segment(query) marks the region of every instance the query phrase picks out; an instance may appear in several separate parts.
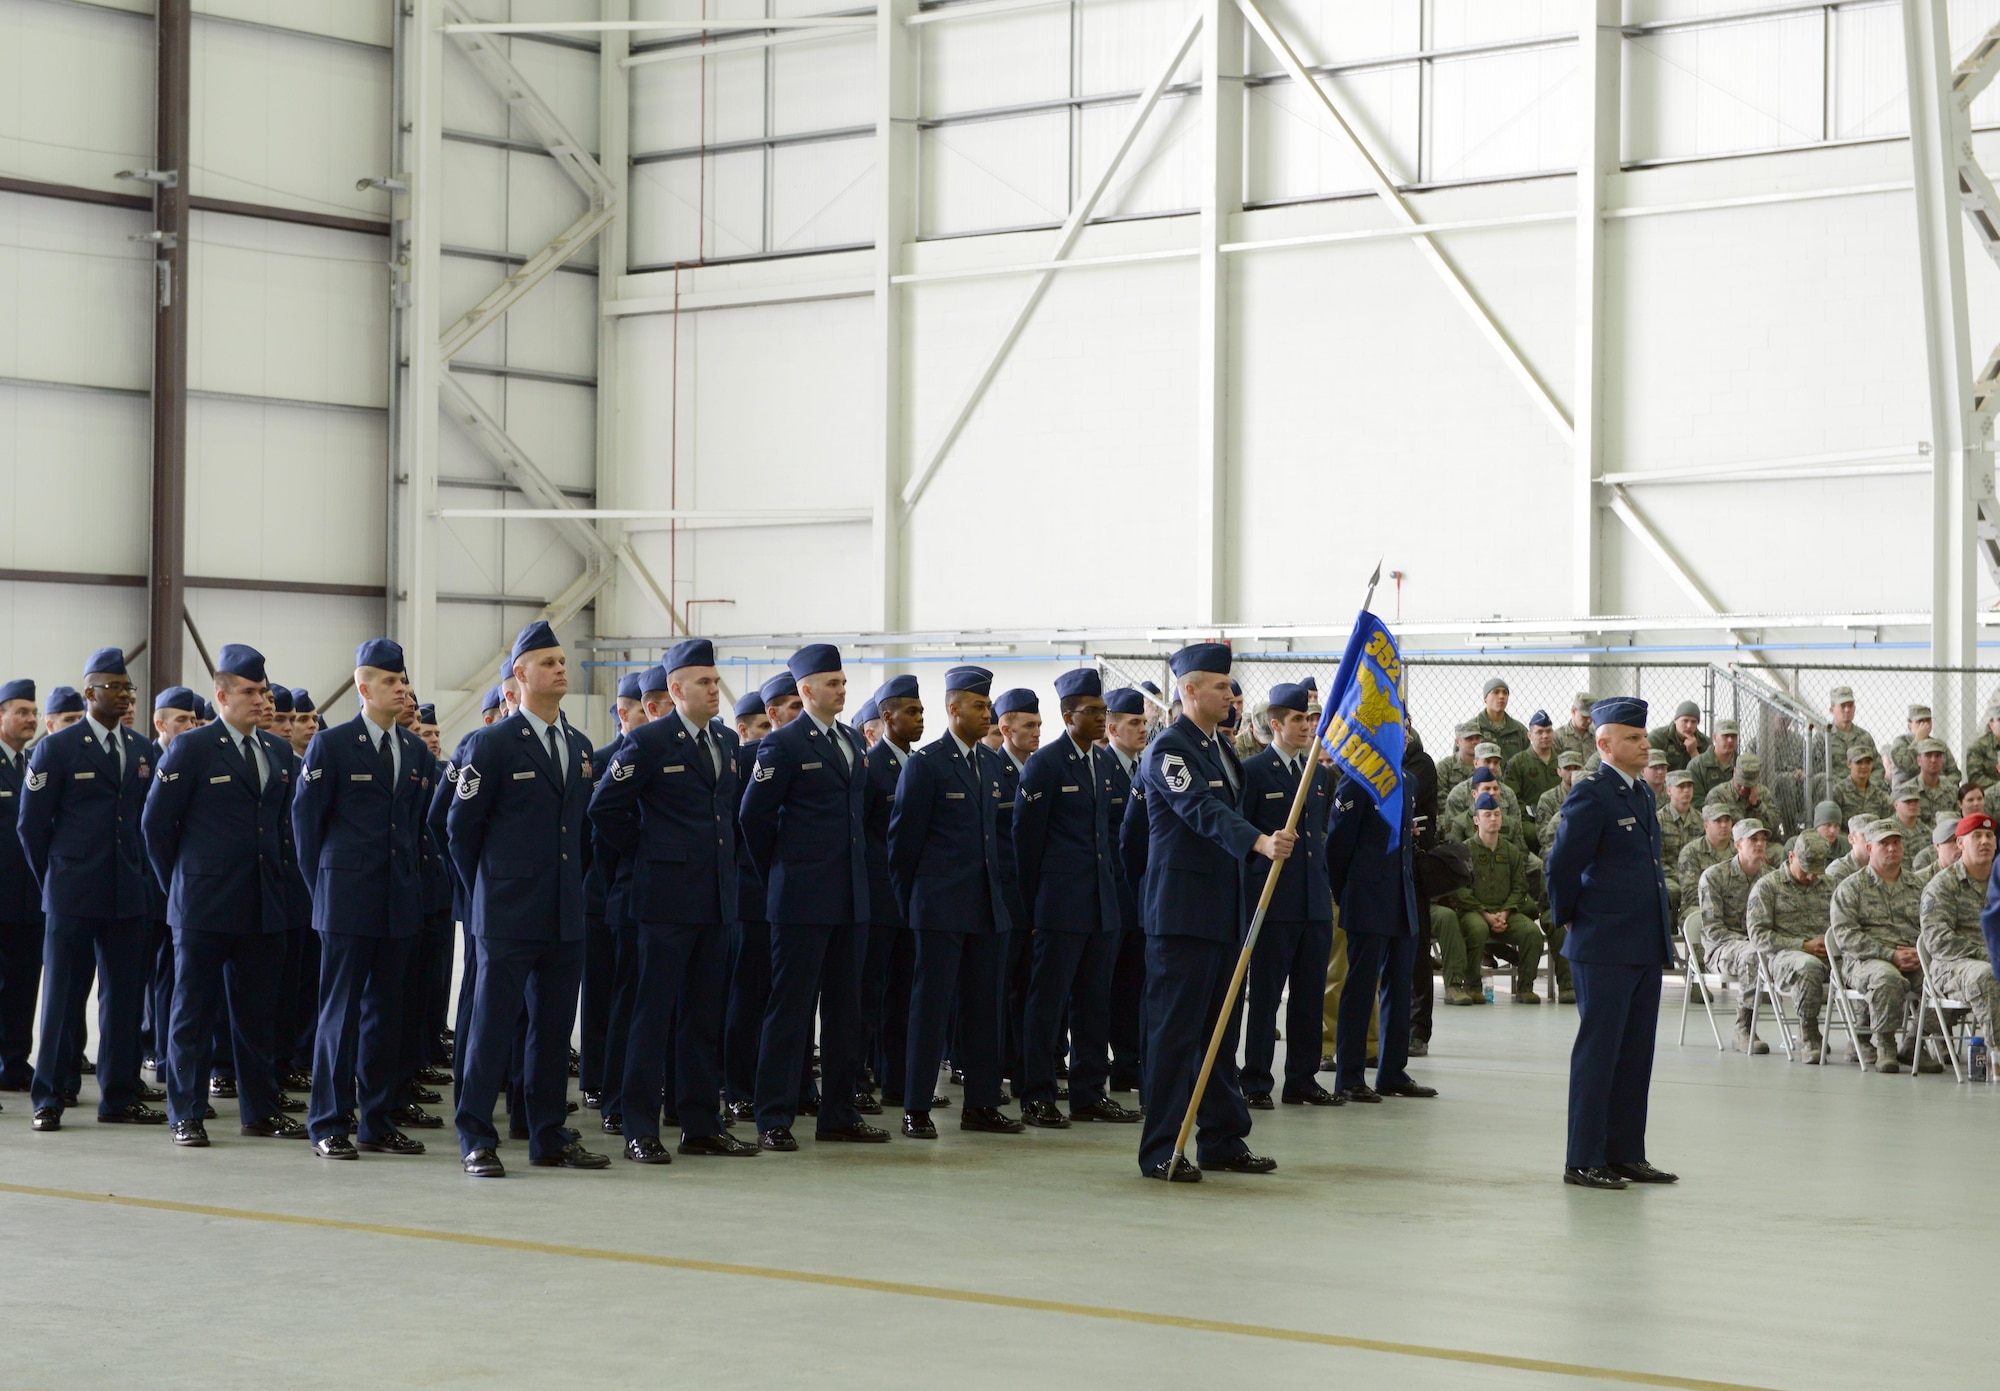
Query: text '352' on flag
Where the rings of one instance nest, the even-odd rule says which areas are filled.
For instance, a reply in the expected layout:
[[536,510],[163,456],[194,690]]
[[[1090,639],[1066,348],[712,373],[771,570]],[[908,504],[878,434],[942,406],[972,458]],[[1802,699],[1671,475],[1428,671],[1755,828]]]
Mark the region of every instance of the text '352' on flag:
[[1317,737],[1331,756],[1335,771],[1365,790],[1388,826],[1390,849],[1399,845],[1403,794],[1401,769],[1406,742],[1400,653],[1385,624],[1369,611],[1359,613],[1332,686],[1327,693]]

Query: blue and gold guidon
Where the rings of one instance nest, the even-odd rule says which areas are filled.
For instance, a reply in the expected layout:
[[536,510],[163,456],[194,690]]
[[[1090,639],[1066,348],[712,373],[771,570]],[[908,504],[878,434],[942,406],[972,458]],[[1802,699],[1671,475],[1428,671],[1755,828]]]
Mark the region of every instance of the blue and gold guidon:
[[1391,634],[1379,618],[1364,610],[1358,616],[1334,681],[1327,693],[1317,737],[1330,756],[1336,773],[1346,776],[1370,796],[1389,828],[1389,848],[1396,848],[1400,840],[1403,790],[1401,770],[1406,742],[1400,653]]

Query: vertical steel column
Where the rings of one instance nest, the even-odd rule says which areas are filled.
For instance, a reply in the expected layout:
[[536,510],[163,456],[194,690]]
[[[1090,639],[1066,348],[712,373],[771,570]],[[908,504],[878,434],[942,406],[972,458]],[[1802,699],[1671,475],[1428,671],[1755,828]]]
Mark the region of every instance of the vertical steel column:
[[[623,63],[629,53],[630,31],[608,30],[600,34],[599,163],[616,191],[616,214],[599,235],[596,437],[595,466],[595,506],[601,510],[620,507],[619,320],[604,309],[621,294],[621,282],[628,264],[630,190],[630,69]],[[611,577],[595,599],[596,631],[631,631],[627,626],[606,616],[619,614],[619,583],[614,563]],[[631,0],[603,0],[601,18],[611,22],[630,20]],[[617,539],[619,524],[600,520],[597,527]],[[593,720],[602,702],[591,705]]]
[[1204,0],[1198,50],[1201,73],[1201,183],[1195,458],[1195,622],[1206,626],[1230,619],[1227,565],[1228,501],[1230,491],[1228,386],[1230,326],[1229,265],[1219,246],[1230,239],[1232,217],[1242,211],[1243,77],[1246,65],[1243,17],[1232,0]]
[[[1954,92],[1945,0],[1903,0],[1903,22],[1928,376],[1933,466],[1932,666],[1970,668],[1976,660],[1977,586],[1976,520],[1979,497],[1991,491],[1991,436],[1983,421],[1973,419],[1972,368],[1963,253],[1959,161],[1971,158],[1969,121]],[[1974,679],[1969,671],[1960,677],[1940,673],[1934,678],[1933,707],[1962,723],[1977,709]],[[1961,747],[1972,731],[1964,727],[1939,731],[1942,737]]]
[[1577,616],[1594,616],[1603,606],[1603,559],[1597,486],[1606,462],[1603,403],[1605,212],[1609,178],[1618,172],[1620,155],[1622,0],[1586,0],[1579,39],[1580,77],[1584,93],[1585,122],[1580,146],[1577,185],[1575,316],[1575,377],[1572,406],[1574,441],[1571,504],[1571,613]]
[[[408,284],[401,349],[405,366],[402,412],[401,471],[405,488],[400,516],[404,534],[398,540],[407,559],[402,569],[402,639],[414,684],[428,692],[442,689],[437,594],[440,535],[437,495],[439,432],[439,392],[444,366],[440,347],[443,59],[442,0],[411,0],[405,10],[406,42],[404,115],[409,124],[405,148],[409,173]],[[477,672],[473,681],[487,680],[486,673]]]
[[149,567],[148,674],[154,693],[182,681],[185,592],[187,342],[187,265],[191,55],[191,0],[157,0],[156,168],[172,178],[154,183],[156,261],[153,360],[151,392],[151,526]]
[[877,355],[875,411],[879,432],[870,505],[874,511],[869,622],[878,631],[898,631],[904,626],[904,545],[905,505],[902,497],[906,430],[904,396],[905,360],[902,291],[891,278],[902,270],[903,248],[915,240],[918,90],[918,39],[907,22],[917,11],[917,0],[878,0],[876,74],[876,199],[873,313]]

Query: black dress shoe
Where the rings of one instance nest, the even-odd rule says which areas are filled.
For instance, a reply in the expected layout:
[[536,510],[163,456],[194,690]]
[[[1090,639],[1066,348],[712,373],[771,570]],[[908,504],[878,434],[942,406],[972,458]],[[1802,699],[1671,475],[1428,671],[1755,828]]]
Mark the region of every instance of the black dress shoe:
[[1183,1156],[1163,1161],[1147,1172],[1146,1177],[1170,1183],[1195,1183],[1201,1181],[1202,1170]]
[[821,1103],[820,1098],[815,1095],[804,1099],[799,1102],[796,1108],[796,1114],[815,1117],[819,1116]]
[[570,1048],[568,1052],[568,1061],[567,1065],[568,1075],[572,1077],[578,1076],[580,1067],[580,1055],[576,1049]]
[[397,1108],[390,1113],[389,1119],[398,1126],[423,1129],[437,1129],[443,1126],[443,1119],[438,1115],[422,1110],[420,1106],[412,1104]]
[[517,1123],[510,1120],[507,1136],[508,1139],[525,1141],[531,1137],[530,1129],[524,1122]]
[[1633,1183],[1670,1184],[1678,1181],[1677,1175],[1661,1170],[1645,1161],[1634,1163],[1615,1163],[1608,1166],[1613,1172]]
[[1343,1101],[1353,1103],[1379,1104],[1382,1100],[1382,1095],[1364,1083],[1357,1083],[1354,1087],[1341,1089],[1334,1094]]
[[353,1142],[358,1151],[410,1156],[424,1154],[426,1149],[424,1143],[404,1134],[399,1130],[391,1129],[375,1140],[357,1140]]
[[574,1101],[566,1101],[565,1106],[566,1114],[576,1114],[580,1108],[578,1102]]
[[204,1103],[203,1108],[203,1119],[206,1121],[217,1119],[217,1114],[214,1108],[211,1104]]
[[1563,1180],[1565,1184],[1597,1189],[1623,1189],[1629,1186],[1628,1180],[1612,1168],[1603,1166],[1582,1167],[1566,1167],[1563,1172]]
[[311,1145],[312,1153],[321,1158],[331,1160],[357,1160],[359,1156],[351,1140],[344,1134],[336,1134],[315,1142]]
[[597,1110],[601,1109],[602,1090],[586,1090],[581,1093],[583,1105],[586,1109]]
[[65,1109],[76,1107],[79,1103],[79,1093],[74,1090],[64,1091],[62,1098],[62,1105]]
[[46,1107],[35,1110],[31,1123],[32,1130],[39,1132],[53,1132],[61,1129],[62,1108]]
[[817,1141],[874,1144],[887,1144],[890,1138],[888,1131],[859,1120],[843,1127],[816,1130],[814,1137]]
[[906,1112],[902,1118],[902,1132],[905,1137],[911,1139],[934,1140],[938,1138],[938,1132],[928,1112]]
[[1073,1102],[1070,1111],[1070,1119],[1075,1122],[1135,1123],[1144,1120],[1143,1111],[1127,1108],[1107,1097],[1096,1102],[1086,1104],[1080,1107]]
[[649,1165],[671,1165],[673,1155],[656,1136],[632,1137],[626,1141],[624,1147],[625,1157],[632,1162]]
[[137,1089],[136,1095],[140,1101],[148,1102],[161,1101],[165,1099],[165,1093],[163,1089],[149,1085],[142,1081]]
[[763,1130],[760,1134],[758,1143],[760,1149],[775,1152],[795,1152],[799,1147],[790,1129],[782,1126]]
[[878,1115],[883,1114],[883,1105],[871,1093],[863,1092],[856,1092],[853,1097],[853,1103],[858,1113],[864,1115]]
[[963,1071],[956,1067],[952,1067],[949,1073],[949,1079],[953,1085],[963,1086],[965,1081],[965,1075]]
[[91,1059],[85,1058],[81,1061],[80,1068],[80,1072],[84,1075],[94,1075],[96,1071],[94,1063]]
[[1008,1116],[997,1107],[969,1107],[961,1112],[961,1130],[986,1133],[1007,1134],[1023,1133],[1025,1127],[1022,1121]]
[[1316,1083],[1309,1090],[1295,1096],[1286,1093],[1283,1098],[1284,1104],[1328,1107],[1346,1105],[1346,1095],[1337,1095]]
[[756,1145],[740,1140],[726,1133],[708,1136],[683,1137],[676,1149],[683,1155],[713,1157],[754,1157],[759,1151]]
[[211,1077],[209,1091],[211,1096],[221,1099],[232,1099],[238,1096],[237,1084],[234,1078],[228,1077]]
[[1204,1165],[1203,1168],[1243,1174],[1266,1174],[1274,1171],[1278,1163],[1273,1159],[1245,1151],[1222,1161]]
[[601,1116],[601,1128],[604,1133],[614,1135],[623,1135],[623,1119],[622,1114],[616,1112]]
[[[430,1087],[442,1087],[450,1084],[452,1079],[449,1072],[431,1064],[419,1070],[414,1076],[414,1082]],[[429,1098],[434,1101],[439,1098]]]
[[203,1125],[198,1121],[189,1120],[177,1123],[172,1126],[172,1139],[175,1146],[194,1148],[209,1147],[210,1141]]
[[1053,1101],[1031,1101],[1024,1105],[1021,1120],[1024,1124],[1038,1128],[1065,1129],[1070,1127],[1072,1122]]
[[756,1119],[754,1102],[729,1102],[724,1111],[725,1123],[740,1124],[754,1124]]
[[1254,1110],[1270,1111],[1274,1109],[1274,1104],[1271,1093],[1266,1091],[1245,1092],[1244,1097],[1247,1108]]
[[1436,1097],[1438,1093],[1437,1089],[1415,1083],[1414,1080],[1406,1079],[1394,1086],[1381,1092],[1382,1096],[1419,1099]]
[[246,1123],[240,1126],[240,1134],[247,1136],[261,1138],[305,1139],[308,1135],[307,1128],[288,1116],[280,1115],[270,1119]]
[[134,1102],[119,1110],[107,1113],[100,1113],[97,1117],[98,1123],[146,1125],[166,1124],[167,1119],[166,1113],[152,1109],[139,1102]]
[[506,1172],[495,1150],[488,1148],[480,1148],[465,1154],[462,1159],[462,1170],[468,1176],[485,1178],[490,1177],[503,1177]]
[[278,1097],[277,1108],[281,1114],[294,1115],[307,1113],[308,1108],[307,1104],[285,1095],[281,1092]]
[[412,1102],[417,1105],[436,1104],[442,1100],[441,1094],[432,1088],[419,1084],[413,1080],[409,1089]]
[[297,1092],[309,1092],[312,1085],[312,1079],[309,1073],[294,1070],[284,1075],[279,1082],[280,1089],[284,1091]]
[[611,1161],[607,1155],[586,1151],[577,1140],[571,1140],[553,1153],[530,1159],[531,1165],[539,1167],[557,1167],[580,1170],[594,1170],[608,1168]]

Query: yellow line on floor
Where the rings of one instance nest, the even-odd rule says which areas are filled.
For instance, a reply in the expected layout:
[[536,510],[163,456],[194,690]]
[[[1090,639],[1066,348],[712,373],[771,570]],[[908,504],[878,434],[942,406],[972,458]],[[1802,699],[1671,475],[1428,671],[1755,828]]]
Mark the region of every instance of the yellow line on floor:
[[1401,1357],[1510,1369],[1556,1376],[1689,1391],[1772,1391],[1765,1387],[1253,1324],[850,1276],[542,1242],[426,1228],[408,1227],[118,1195],[0,1183],[0,1194],[5,1194],[439,1243],[950,1302],[1289,1343],[1366,1351]]

